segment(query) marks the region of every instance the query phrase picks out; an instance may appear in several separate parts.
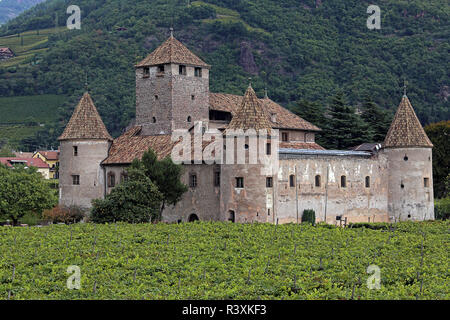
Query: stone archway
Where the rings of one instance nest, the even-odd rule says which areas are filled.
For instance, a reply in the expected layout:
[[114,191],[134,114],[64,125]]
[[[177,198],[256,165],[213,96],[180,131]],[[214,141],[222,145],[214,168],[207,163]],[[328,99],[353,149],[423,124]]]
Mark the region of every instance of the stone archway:
[[190,215],[188,219],[188,223],[189,222],[199,221],[199,219],[197,215],[193,213],[193,214]]

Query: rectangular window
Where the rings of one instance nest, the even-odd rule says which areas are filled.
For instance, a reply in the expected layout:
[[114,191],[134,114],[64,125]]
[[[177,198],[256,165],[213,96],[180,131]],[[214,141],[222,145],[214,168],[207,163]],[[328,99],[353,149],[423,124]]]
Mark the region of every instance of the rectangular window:
[[366,176],[365,181],[365,186],[366,188],[370,188],[370,176]]
[[184,65],[179,65],[179,74],[182,75],[186,75],[186,66]]
[[429,178],[424,178],[424,187],[427,188],[429,187]]
[[220,185],[220,171],[215,171],[214,174],[214,186],[219,187]]
[[73,146],[73,156],[78,156],[78,147],[77,146]]
[[316,175],[315,178],[315,185],[316,187],[320,187],[321,185],[321,179],[320,175]]
[[194,72],[195,77],[202,77],[202,69],[199,67],[195,67]]
[[266,146],[266,153],[267,155],[271,155],[271,143],[267,143]]
[[266,177],[266,187],[268,188],[272,188],[273,186],[273,178],[271,177]]
[[289,181],[290,187],[295,187],[295,177],[294,175],[290,175],[289,177]]
[[145,78],[149,77],[150,73],[150,71],[149,67],[144,67],[143,70],[143,77]]
[[288,133],[286,132],[282,132],[282,142],[288,142],[289,138],[288,137]]
[[341,186],[342,188],[346,188],[346,176],[341,176]]
[[192,188],[198,187],[197,186],[197,175],[195,174],[190,174],[189,182],[189,186]]
[[236,188],[244,188],[244,178],[242,177],[236,177]]
[[109,173],[108,176],[108,187],[115,187],[115,174],[113,173]]
[[164,65],[158,65],[157,69],[159,74],[163,74],[165,70],[165,69]]
[[73,185],[79,185],[80,183],[80,176],[78,175],[72,175],[72,179]]

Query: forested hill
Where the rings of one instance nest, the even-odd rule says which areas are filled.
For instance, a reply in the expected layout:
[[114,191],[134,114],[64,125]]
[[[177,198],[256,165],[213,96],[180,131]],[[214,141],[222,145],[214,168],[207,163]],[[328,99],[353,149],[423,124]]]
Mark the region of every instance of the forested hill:
[[[80,0],[75,3],[81,8],[81,30],[67,30],[49,37],[48,50],[31,59],[28,64],[0,69],[0,95],[66,94],[70,97],[63,108],[59,109],[61,128],[70,115],[84,88],[86,73],[93,98],[111,134],[117,136],[134,116],[135,77],[133,65],[154,49],[169,36],[168,28],[174,26],[175,36],[212,66],[210,91],[243,94],[250,76],[258,95],[262,96],[266,85],[270,98],[290,107],[300,98],[327,104],[331,96],[342,89],[350,104],[357,108],[368,94],[377,104],[393,112],[400,102],[404,77],[408,82],[408,94],[423,124],[449,118],[449,67],[450,9],[448,0],[381,0],[377,2],[381,9],[381,30],[369,30],[366,25],[368,16],[367,8],[373,1],[351,0],[209,0],[204,2],[183,0]],[[26,12],[0,29],[0,36],[65,25],[68,17],[67,8],[74,1],[64,0],[49,0]]]
[[0,0],[0,24],[2,24],[13,18],[17,16],[24,11],[39,3],[45,0]]

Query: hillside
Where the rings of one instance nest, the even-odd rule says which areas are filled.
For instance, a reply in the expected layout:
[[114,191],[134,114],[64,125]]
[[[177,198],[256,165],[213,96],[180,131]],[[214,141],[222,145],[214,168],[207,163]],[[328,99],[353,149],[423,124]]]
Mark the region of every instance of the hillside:
[[[82,93],[87,73],[91,93],[108,129],[116,137],[134,116],[134,64],[165,40],[170,26],[174,27],[176,37],[211,65],[211,91],[242,94],[251,75],[256,92],[261,96],[265,86],[272,99],[289,107],[301,98],[327,105],[332,94],[342,89],[353,106],[360,106],[365,96],[370,95],[377,104],[393,112],[400,101],[404,77],[408,80],[408,94],[423,124],[450,118],[448,95],[450,94],[448,67],[449,63],[450,7],[447,0],[419,1],[390,0],[381,2],[382,18],[382,30],[368,30],[366,26],[368,1],[352,0],[284,0],[280,1],[258,0],[234,1],[230,0],[182,1],[81,0],[77,3],[82,11],[81,30],[59,32],[48,37],[48,51],[40,53],[39,63],[9,67],[0,65],[0,95],[67,94],[68,98],[55,123],[55,135],[47,138],[54,141]],[[0,36],[66,25],[66,9],[70,2],[65,0],[50,0],[26,12],[0,29]]]
[[45,0],[0,0],[0,25],[3,24],[9,20],[16,17],[21,13],[39,3]]

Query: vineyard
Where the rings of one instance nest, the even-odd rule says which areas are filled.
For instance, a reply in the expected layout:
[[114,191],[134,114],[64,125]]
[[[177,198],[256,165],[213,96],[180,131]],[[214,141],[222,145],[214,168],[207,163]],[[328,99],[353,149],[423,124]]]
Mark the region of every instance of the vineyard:
[[[233,224],[228,222],[203,222],[172,224],[111,224],[107,225],[83,224],[20,228],[0,227],[0,299],[235,299],[450,299],[449,237],[450,221],[406,222],[393,224],[356,225],[351,228],[342,228],[320,224],[316,226],[308,225]],[[69,266],[79,266],[81,289],[67,289],[68,278],[74,275],[67,272]],[[367,280],[377,274],[366,272],[369,265],[379,266],[380,289],[368,289]]]

